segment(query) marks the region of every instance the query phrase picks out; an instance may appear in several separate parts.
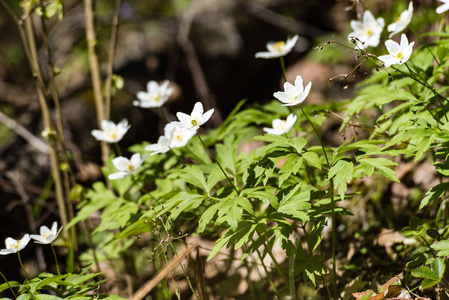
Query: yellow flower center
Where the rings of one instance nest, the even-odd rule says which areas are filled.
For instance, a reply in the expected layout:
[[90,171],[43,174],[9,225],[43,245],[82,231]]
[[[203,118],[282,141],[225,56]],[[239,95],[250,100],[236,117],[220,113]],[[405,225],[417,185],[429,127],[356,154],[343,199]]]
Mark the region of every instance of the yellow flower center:
[[46,238],[52,234],[51,230],[50,232],[45,233],[41,235],[43,238]]
[[373,30],[372,29],[368,29],[366,33],[367,33],[368,37],[371,37],[373,34]]
[[11,244],[11,248],[16,249],[14,250],[18,250],[20,248],[21,240],[19,240],[15,243]]
[[109,130],[108,133],[107,133],[110,139],[117,139],[118,137],[118,130],[116,129],[111,129],[113,130]]
[[182,139],[182,135],[181,134],[177,134],[175,138],[179,141],[183,140]]
[[279,124],[277,129],[280,131],[284,131],[286,128],[286,120],[281,120],[281,122]]
[[402,21],[402,19],[400,15],[395,22],[396,23],[398,23]]
[[401,60],[405,57],[403,55],[402,52],[399,52],[397,55],[397,58]]
[[160,102],[161,100],[161,96],[159,92],[158,92],[154,94],[153,98],[155,102]]
[[285,45],[286,45],[284,41],[279,41],[275,43],[272,46],[273,52],[277,53],[281,53],[284,49]]
[[131,161],[130,161],[125,164],[127,165],[125,165],[128,170],[129,171],[131,172],[135,170],[135,166],[133,165]]
[[191,125],[194,127],[198,125],[199,121],[198,123],[198,120],[194,119],[191,120]]

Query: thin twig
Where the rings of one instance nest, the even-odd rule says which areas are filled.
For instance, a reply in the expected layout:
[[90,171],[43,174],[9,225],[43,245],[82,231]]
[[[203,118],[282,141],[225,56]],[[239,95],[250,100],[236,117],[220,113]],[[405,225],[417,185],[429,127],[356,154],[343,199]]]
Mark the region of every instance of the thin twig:
[[180,254],[173,259],[161,270],[159,272],[154,278],[150,280],[146,283],[133,295],[128,299],[133,300],[138,300],[142,299],[158,284],[176,267],[177,267],[182,260],[186,257],[197,247],[199,243],[199,239],[196,239]]
[[119,17],[121,2],[121,0],[116,0],[115,10],[113,18],[109,47],[106,76],[105,87],[105,107],[104,118],[110,120],[110,114],[112,91],[112,80],[114,63],[117,35],[119,21]]
[[[105,118],[105,111],[102,92],[100,70],[98,58],[95,50],[95,46],[97,42],[94,26],[94,22],[93,5],[92,0],[84,0],[85,17],[86,27],[86,36],[89,60],[89,65],[91,73],[95,103],[96,108],[97,116],[98,127],[101,127],[101,123]],[[108,145],[105,141],[101,141],[102,160],[105,167],[107,164],[110,150]]]

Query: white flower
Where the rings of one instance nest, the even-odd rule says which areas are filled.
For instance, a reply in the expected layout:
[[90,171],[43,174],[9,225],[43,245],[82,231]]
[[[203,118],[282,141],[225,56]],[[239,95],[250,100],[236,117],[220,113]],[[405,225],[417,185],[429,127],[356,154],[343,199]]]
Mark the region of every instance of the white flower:
[[191,130],[180,126],[180,122],[171,122],[166,125],[164,129],[164,135],[170,142],[169,148],[173,148],[184,147],[191,138],[196,134],[196,130]]
[[378,59],[382,61],[386,68],[394,64],[403,64],[409,59],[413,49],[414,42],[409,43],[406,35],[402,33],[400,45],[396,42],[392,40],[387,40],[385,43],[387,49],[389,53],[388,55],[379,56]]
[[436,11],[439,15],[440,14],[447,11],[448,9],[449,11],[449,0],[440,0],[439,1],[444,3],[436,9]]
[[297,116],[292,113],[288,116],[286,120],[280,119],[276,119],[272,121],[272,124],[273,128],[263,128],[263,130],[269,134],[280,135],[281,135],[288,132],[292,127],[296,121],[297,120]]
[[394,35],[400,32],[406,28],[410,22],[412,18],[413,14],[413,2],[410,2],[409,5],[408,10],[403,11],[400,16],[396,21],[396,22],[389,25],[388,24],[387,31],[392,32],[389,37],[391,38]]
[[204,113],[204,110],[203,106],[201,102],[196,102],[192,111],[191,116],[181,112],[178,112],[176,115],[178,118],[180,122],[175,122],[181,127],[182,127],[186,128],[190,130],[195,130],[195,131],[199,129],[199,127],[209,120],[212,115],[215,109],[211,109]]
[[364,48],[368,46],[374,47],[378,46],[380,40],[380,36],[384,26],[384,19],[382,18],[375,19],[370,11],[366,10],[364,13],[362,21],[358,21],[352,20],[350,24],[353,30],[355,30],[348,35],[349,41],[353,37],[357,38],[357,46],[360,48]]
[[156,154],[159,153],[165,153],[169,151],[170,149],[170,144],[171,142],[169,138],[165,136],[160,136],[156,144],[149,145],[145,147],[145,150],[148,151],[153,151],[155,152],[151,153],[151,156]]
[[284,83],[284,92],[278,92],[274,93],[274,97],[280,101],[284,103],[283,106],[291,106],[296,105],[303,102],[308,95],[312,84],[310,81],[304,90],[303,85],[303,81],[302,77],[298,74],[295,81],[295,86],[288,82]]
[[22,238],[23,239],[16,240],[9,237],[5,239],[5,241],[6,249],[4,249],[0,250],[0,255],[5,255],[13,253],[16,253],[21,250],[25,248],[25,246],[29,243],[30,239],[31,239],[29,234],[25,234]]
[[102,120],[101,125],[102,130],[92,130],[92,135],[98,140],[105,141],[109,143],[114,143],[120,141],[126,133],[130,127],[127,120],[123,119],[120,123],[116,124],[108,120]]
[[141,158],[139,153],[136,153],[132,155],[131,159],[129,159],[125,157],[117,157],[112,160],[112,162],[115,167],[118,171],[118,172],[110,174],[108,177],[111,180],[120,179],[130,175],[134,173],[139,169],[143,162],[145,158],[145,157]]
[[44,244],[49,244],[53,242],[57,237],[63,227],[59,228],[59,230],[58,231],[58,226],[56,220],[52,225],[51,231],[47,226],[41,226],[40,229],[40,235],[30,235],[31,238],[35,240],[35,243]]
[[173,88],[168,88],[169,83],[168,79],[160,85],[155,81],[149,81],[147,84],[147,92],[143,92],[141,91],[137,93],[138,100],[133,101],[133,105],[142,107],[143,108],[160,107],[166,102],[173,91]]
[[298,35],[295,35],[295,36],[287,40],[286,42],[282,41],[272,42],[268,42],[266,47],[270,51],[261,52],[257,52],[255,55],[256,58],[263,58],[267,59],[280,57],[285,55],[291,52],[292,49],[295,45],[298,39]]

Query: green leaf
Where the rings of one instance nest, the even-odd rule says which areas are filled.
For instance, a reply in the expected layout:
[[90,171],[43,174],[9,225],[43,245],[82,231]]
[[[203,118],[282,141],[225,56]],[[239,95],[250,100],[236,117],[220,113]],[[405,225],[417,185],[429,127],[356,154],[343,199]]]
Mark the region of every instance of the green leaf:
[[338,186],[338,192],[341,197],[341,200],[343,200],[347,189],[347,183],[351,182],[353,174],[354,167],[352,162],[342,159],[335,164],[330,168],[328,176],[330,178],[334,177],[334,182],[336,189]]
[[235,163],[236,165],[235,157],[236,149],[231,147],[230,145],[216,144],[217,158],[217,159],[224,169],[227,170],[231,171],[232,175],[236,173]]
[[317,153],[309,151],[302,153],[302,156],[306,161],[308,164],[320,170],[322,168],[320,159]]
[[305,210],[309,209],[312,205],[309,203],[311,196],[312,191],[308,191],[297,194],[291,195],[290,194],[286,196],[280,201],[279,207],[277,211],[280,213],[286,214],[292,216],[301,220],[301,221],[305,221],[309,220],[309,216]]
[[420,210],[430,203],[428,202],[435,202],[439,200],[449,189],[449,182],[444,182],[433,187],[426,193],[426,197],[422,200],[419,208]]
[[399,180],[395,172],[387,166],[395,166],[399,164],[385,158],[363,158],[358,160],[364,168],[367,174],[367,176],[371,176],[375,168],[385,177],[389,179],[394,181],[399,182]]
[[449,256],[449,240],[442,240],[431,245],[431,248],[437,251],[437,256],[444,257]]
[[299,155],[295,153],[291,153],[286,156],[286,160],[285,162],[282,166],[279,172],[279,174],[281,174],[279,178],[279,186],[281,186],[285,180],[287,180],[293,174],[297,174],[302,164],[302,159]]
[[431,268],[434,273],[441,279],[443,277],[445,270],[445,265],[444,261],[440,258],[436,258],[432,263]]
[[[12,288],[21,286],[20,285],[20,283],[16,281],[9,281],[8,283],[4,283],[0,285],[0,293],[10,288],[9,287],[10,285],[11,287]],[[9,286],[8,285],[9,282]]]
[[225,175],[223,173],[219,167],[220,166],[216,165],[209,175],[207,181],[207,191],[209,191],[210,192],[217,183],[221,181],[226,179]]
[[201,216],[199,223],[198,233],[203,233],[206,227],[215,215],[219,209],[221,204],[220,201],[219,203],[215,203],[215,204],[207,208]]
[[412,270],[412,276],[419,278],[430,279],[434,280],[438,280],[439,279],[438,277],[429,267],[425,266],[422,266]]
[[195,186],[200,188],[205,191],[209,192],[205,177],[203,172],[198,166],[194,165],[189,165],[183,170],[184,174],[181,175],[181,178],[187,182]]

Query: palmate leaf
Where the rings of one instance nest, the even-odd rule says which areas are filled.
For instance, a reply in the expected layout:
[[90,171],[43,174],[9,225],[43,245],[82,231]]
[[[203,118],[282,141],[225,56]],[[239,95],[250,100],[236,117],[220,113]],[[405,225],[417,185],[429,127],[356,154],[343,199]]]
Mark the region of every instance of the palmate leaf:
[[351,182],[353,174],[354,167],[352,162],[344,159],[340,159],[336,164],[334,164],[331,168],[328,175],[329,179],[334,178],[334,183],[336,188],[338,188],[338,192],[341,197],[341,200],[343,200],[347,189],[347,183]]
[[424,278],[423,282],[421,284],[424,289],[429,288],[439,283],[444,275],[445,269],[445,264],[443,260],[437,257],[432,263],[430,268],[426,266],[422,266],[412,270],[412,276],[419,278]]
[[187,182],[205,191],[209,192],[205,177],[203,172],[198,166],[194,165],[189,165],[184,169],[184,173],[180,177],[185,180]]

